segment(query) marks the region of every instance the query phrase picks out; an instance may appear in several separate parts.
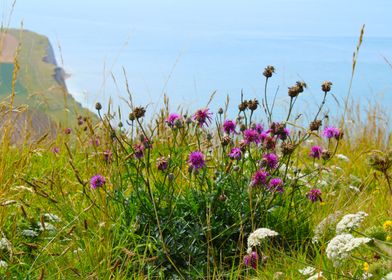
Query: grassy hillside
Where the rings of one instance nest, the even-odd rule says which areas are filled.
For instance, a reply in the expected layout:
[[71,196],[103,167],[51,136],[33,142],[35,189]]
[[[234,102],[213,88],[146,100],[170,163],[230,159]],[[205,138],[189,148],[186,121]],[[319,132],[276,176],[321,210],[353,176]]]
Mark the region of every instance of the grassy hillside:
[[[8,29],[3,31],[17,40],[19,44],[19,49],[15,58],[18,66],[17,77],[15,89],[15,105],[27,104],[29,109],[43,112],[54,121],[67,125],[68,120],[75,120],[77,115],[91,115],[91,113],[85,109],[68,93],[61,75],[55,74],[62,71],[57,65],[53,56],[50,43],[47,37],[25,30]],[[15,64],[8,61],[4,63],[0,63],[0,99],[5,100],[10,96],[12,89],[12,76]]]

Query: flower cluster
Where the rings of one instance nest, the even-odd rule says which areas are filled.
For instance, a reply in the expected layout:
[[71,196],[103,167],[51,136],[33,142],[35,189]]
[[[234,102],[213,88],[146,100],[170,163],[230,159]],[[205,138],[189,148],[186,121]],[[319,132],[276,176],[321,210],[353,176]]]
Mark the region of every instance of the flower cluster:
[[251,251],[252,247],[258,246],[262,240],[268,237],[278,236],[278,233],[270,229],[266,228],[259,228],[257,229],[249,235],[247,242],[248,248],[248,252]]
[[338,128],[331,126],[327,126],[329,127],[325,127],[323,132],[323,136],[329,139],[333,138],[338,139],[340,139],[342,135],[342,132]]
[[349,214],[345,215],[337,225],[336,228],[336,233],[339,234],[346,232],[349,232],[354,229],[358,228],[368,214],[364,212],[359,212],[355,214]]
[[105,177],[101,176],[103,175],[98,174],[96,175],[94,175],[90,180],[90,184],[91,188],[96,189],[105,185],[106,181]]
[[191,169],[196,171],[204,167],[205,165],[205,160],[204,155],[202,152],[198,151],[194,151],[189,154],[189,158],[188,163]]
[[363,238],[365,237],[357,238],[349,234],[341,234],[334,237],[328,244],[326,249],[327,257],[332,260],[335,267],[340,266],[341,262],[349,257],[350,257],[352,251],[361,245],[369,242],[372,240],[369,238]]

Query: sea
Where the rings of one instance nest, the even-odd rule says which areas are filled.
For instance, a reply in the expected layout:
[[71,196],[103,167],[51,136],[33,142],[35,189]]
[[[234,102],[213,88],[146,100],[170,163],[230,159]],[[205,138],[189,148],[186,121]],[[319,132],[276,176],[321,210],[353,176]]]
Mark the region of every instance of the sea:
[[[289,101],[286,89],[302,79],[308,86],[298,99],[294,112],[303,116],[304,120],[311,120],[322,99],[321,83],[327,79],[333,83],[332,90],[328,95],[324,113],[339,115],[343,112],[346,99],[350,100],[349,110],[356,110],[356,105],[363,114],[374,104],[379,104],[383,112],[382,122],[389,123],[391,117],[392,97],[392,20],[389,13],[392,9],[392,3],[386,0],[376,1],[301,0],[251,1],[157,1],[81,1],[17,0],[13,8],[13,1],[4,0],[2,4],[3,24],[13,27],[21,27],[48,36],[56,53],[57,62],[70,75],[66,82],[71,94],[86,107],[93,109],[96,102],[102,102],[105,111],[109,108],[124,119],[129,114],[130,94],[133,106],[146,106],[151,117],[164,106],[164,95],[169,101],[170,111],[177,112],[181,110],[190,112],[208,106],[213,113],[229,102],[227,114],[232,118],[236,117],[238,103],[243,99],[263,99],[265,77],[261,74],[267,65],[273,65],[277,71],[268,82],[268,96],[270,103],[276,94],[275,109],[275,119],[285,119]],[[353,71],[353,53],[358,54],[351,88],[350,82]],[[362,45],[357,49],[362,25],[365,24]],[[261,121],[264,117],[261,110],[257,116]]]

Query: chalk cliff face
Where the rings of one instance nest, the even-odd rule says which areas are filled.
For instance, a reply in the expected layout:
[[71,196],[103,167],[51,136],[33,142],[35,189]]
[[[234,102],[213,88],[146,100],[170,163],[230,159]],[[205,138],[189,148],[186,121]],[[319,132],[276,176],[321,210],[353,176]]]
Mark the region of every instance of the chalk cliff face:
[[[47,37],[38,34],[30,31],[11,29],[0,32],[0,103],[9,102],[12,94],[14,102],[13,108],[22,105],[27,109],[20,111],[16,110],[10,111],[10,106],[0,107],[0,129],[4,126],[6,117],[11,117],[19,131],[15,134],[20,136],[12,138],[15,139],[22,135],[20,131],[27,131],[26,128],[30,128],[29,133],[43,134],[46,129],[50,135],[55,135],[56,126],[72,126],[76,123],[77,115],[96,117],[91,112],[81,106],[69,93],[65,82],[66,74],[62,67],[58,67],[53,48]],[[15,72],[15,60],[20,70]],[[17,73],[17,79],[13,82],[13,75]]]

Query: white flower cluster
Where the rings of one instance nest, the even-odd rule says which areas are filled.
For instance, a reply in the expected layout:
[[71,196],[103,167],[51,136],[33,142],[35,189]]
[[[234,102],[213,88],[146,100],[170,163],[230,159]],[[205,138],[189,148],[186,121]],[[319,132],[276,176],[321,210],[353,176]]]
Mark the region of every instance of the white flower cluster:
[[329,215],[320,222],[316,227],[314,231],[314,237],[312,238],[312,242],[315,243],[319,242],[320,239],[330,227],[330,226],[335,224],[337,220],[340,216],[342,214],[341,211],[338,211],[334,213]]
[[336,228],[336,232],[337,234],[341,234],[345,232],[348,232],[359,227],[359,226],[368,214],[364,212],[357,212],[359,213],[345,215],[337,225]]
[[314,273],[316,269],[313,267],[309,266],[302,269],[297,270],[303,275],[308,276],[306,275],[310,275]]
[[61,218],[60,220],[59,216],[56,215],[51,213],[48,213],[44,214],[45,221],[46,220],[50,222],[54,222],[56,223],[61,222]]
[[6,250],[10,251],[11,247],[11,243],[10,242],[7,238],[4,237],[0,239],[0,250]]
[[384,276],[381,280],[392,280],[392,272],[389,272],[388,274]]
[[36,231],[28,229],[24,230],[22,230],[21,234],[26,237],[37,237],[39,235]]
[[7,269],[8,265],[7,262],[6,262],[2,260],[0,260],[0,268]]
[[339,266],[342,260],[347,259],[350,255],[351,251],[363,244],[367,243],[372,240],[369,238],[357,238],[349,234],[341,234],[334,237],[328,244],[326,249],[327,257],[332,260],[335,267]]
[[313,280],[326,279],[322,276],[322,272],[319,272],[317,273],[312,276],[306,279],[309,280]]
[[39,225],[39,230],[41,231],[45,231],[45,230],[50,232],[54,232],[56,231],[56,227],[52,224],[46,222],[45,221],[43,225],[41,222],[37,222],[38,227]]
[[252,247],[260,245],[261,240],[266,239],[264,238],[278,235],[278,233],[274,231],[267,228],[259,228],[257,229],[249,235],[247,243],[248,247],[248,251],[253,249],[252,248]]

